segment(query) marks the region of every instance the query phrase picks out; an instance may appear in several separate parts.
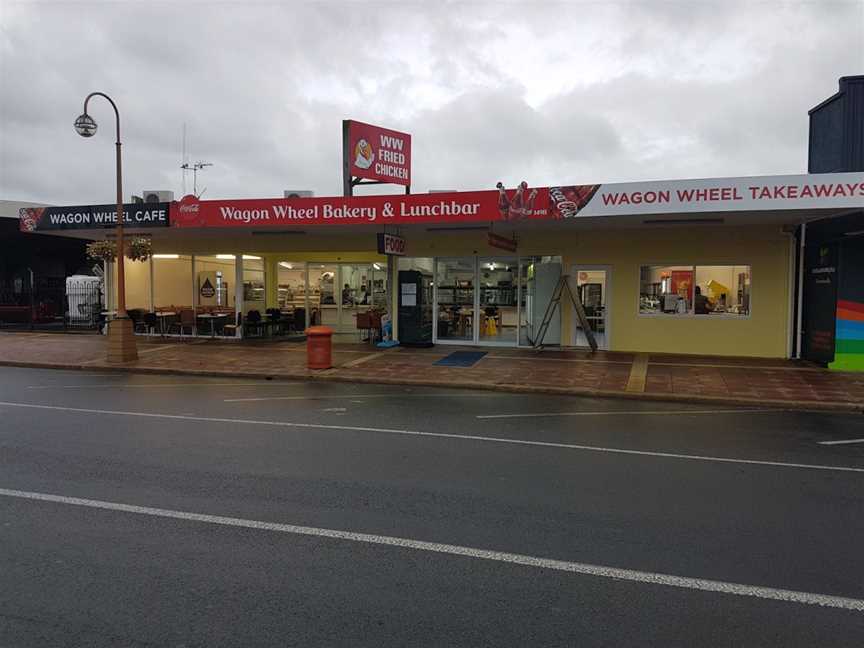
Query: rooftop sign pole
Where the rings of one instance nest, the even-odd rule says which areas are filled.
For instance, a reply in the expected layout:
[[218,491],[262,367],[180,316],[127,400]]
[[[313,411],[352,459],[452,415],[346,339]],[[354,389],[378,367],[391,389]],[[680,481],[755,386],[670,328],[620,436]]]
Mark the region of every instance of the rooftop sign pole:
[[405,186],[405,193],[410,195],[411,175],[411,135],[352,120],[343,120],[343,196],[348,197],[353,196],[353,188],[358,185],[377,184],[397,184]]

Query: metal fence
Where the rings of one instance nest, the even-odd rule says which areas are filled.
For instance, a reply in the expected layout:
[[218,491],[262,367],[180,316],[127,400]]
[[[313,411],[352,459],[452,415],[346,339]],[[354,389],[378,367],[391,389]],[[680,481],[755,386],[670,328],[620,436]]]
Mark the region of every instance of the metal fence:
[[104,322],[102,284],[97,280],[69,281],[63,278],[39,278],[31,276],[0,281],[0,327],[30,330],[98,330]]

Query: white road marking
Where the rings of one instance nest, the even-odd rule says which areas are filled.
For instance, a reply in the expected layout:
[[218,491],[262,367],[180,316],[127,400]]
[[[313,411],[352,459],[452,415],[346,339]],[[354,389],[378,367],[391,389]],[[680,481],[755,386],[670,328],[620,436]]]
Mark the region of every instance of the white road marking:
[[141,506],[98,500],[0,488],[0,496],[91,508],[111,511],[210,524],[386,546],[497,562],[603,578],[731,595],[864,612],[864,600],[816,593],[688,577],[546,558],[398,537],[261,521]]
[[240,424],[298,428],[352,431],[447,439],[552,448],[592,452],[735,464],[859,473],[864,473],[864,468],[811,464],[806,464],[696,455],[571,444],[462,434],[415,431],[411,430],[282,421],[225,418],[159,413],[106,410],[35,404],[6,402],[0,401],[0,407],[16,407],[78,413],[190,421],[194,422]]
[[182,387],[215,387],[268,386],[276,384],[282,387],[296,386],[290,383],[273,383],[262,380],[258,382],[238,383],[154,383],[132,384],[119,384],[115,383],[103,384],[50,385],[34,385],[26,387],[29,389],[79,389],[96,388],[100,389],[157,388]]
[[480,415],[476,416],[477,419],[533,418],[544,417],[594,416],[621,415],[667,415],[714,414],[768,412],[777,412],[783,410],[760,408],[758,409],[725,409],[703,410],[643,410],[619,411],[613,410],[591,411],[563,412],[531,413]]
[[396,400],[407,397],[434,398],[500,398],[506,395],[497,393],[481,394],[474,394],[458,393],[454,394],[426,393],[391,393],[387,394],[377,393],[375,394],[320,395],[310,396],[302,396],[298,395],[292,396],[254,397],[224,399],[224,402],[251,402],[285,400],[349,400],[359,398],[376,398]]
[[849,444],[864,443],[864,438],[860,438],[858,439],[827,441],[817,442],[822,445],[840,445]]

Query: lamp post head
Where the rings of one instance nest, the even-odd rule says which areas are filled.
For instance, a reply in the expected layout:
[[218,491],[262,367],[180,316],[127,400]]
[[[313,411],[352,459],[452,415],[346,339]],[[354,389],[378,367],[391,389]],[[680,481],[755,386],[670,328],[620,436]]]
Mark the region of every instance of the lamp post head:
[[91,137],[97,132],[97,124],[88,114],[84,113],[75,120],[74,125],[76,132],[83,137]]

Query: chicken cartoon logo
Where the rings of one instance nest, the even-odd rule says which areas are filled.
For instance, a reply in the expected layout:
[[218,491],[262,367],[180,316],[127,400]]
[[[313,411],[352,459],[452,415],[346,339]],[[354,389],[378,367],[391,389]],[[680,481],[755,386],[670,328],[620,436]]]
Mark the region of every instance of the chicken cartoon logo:
[[354,163],[357,168],[366,169],[370,168],[374,161],[375,157],[372,147],[368,141],[364,138],[362,138],[356,143],[354,153],[355,159]]

